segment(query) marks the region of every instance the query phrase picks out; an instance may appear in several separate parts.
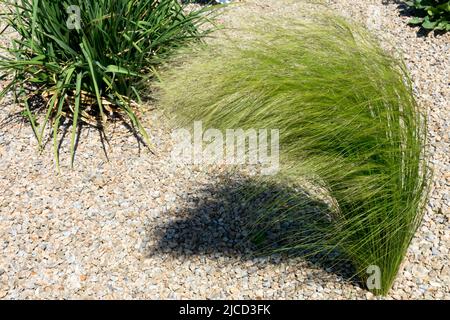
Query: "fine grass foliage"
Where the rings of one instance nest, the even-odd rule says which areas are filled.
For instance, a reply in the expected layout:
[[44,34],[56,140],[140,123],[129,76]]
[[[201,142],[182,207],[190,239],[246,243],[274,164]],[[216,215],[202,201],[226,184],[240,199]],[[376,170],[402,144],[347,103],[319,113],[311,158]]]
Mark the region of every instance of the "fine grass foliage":
[[282,25],[270,20],[260,22],[246,32],[252,35],[244,44],[232,38],[219,45],[213,44],[173,63],[169,69],[161,74],[159,101],[169,115],[173,114],[176,125],[191,126],[193,121],[202,120],[205,128],[280,129],[280,172],[268,181],[261,181],[259,191],[241,193],[244,201],[257,197],[259,193],[266,193],[273,183],[287,185],[307,182],[326,195],[328,206],[326,219],[314,219],[302,213],[302,205],[286,194],[271,197],[261,208],[249,207],[248,210],[261,212],[253,226],[258,242],[262,241],[261,235],[268,226],[285,221],[296,221],[307,225],[306,229],[290,232],[281,247],[266,247],[274,251],[302,250],[312,255],[338,253],[353,263],[356,275],[374,294],[386,294],[391,287],[413,236],[421,221],[428,190],[429,171],[425,157],[426,130],[425,115],[421,113],[414,99],[410,81],[403,63],[381,49],[376,42],[363,28],[331,15],[316,15],[310,20],[288,20]]
[[[52,126],[56,161],[59,169],[58,153],[56,144],[58,129],[62,118],[70,118],[73,122],[71,142],[72,164],[76,131],[77,125],[82,121],[103,129],[109,117],[119,114],[129,118],[133,126],[144,138],[149,146],[150,144],[147,134],[138,119],[136,111],[140,100],[139,91],[153,75],[156,67],[178,49],[192,41],[198,41],[209,32],[209,27],[204,27],[211,15],[205,9],[187,12],[178,0],[0,0],[6,11],[1,14],[1,18],[11,30],[17,33],[9,47],[4,49],[8,53],[0,57],[0,71],[3,79],[12,76],[12,80],[0,94],[0,98],[12,89],[20,102],[33,127],[40,147],[42,147],[45,126],[50,122]],[[31,110],[29,100],[38,96],[45,100],[45,106],[39,110]],[[38,125],[36,118],[38,112],[43,115],[42,123]]]

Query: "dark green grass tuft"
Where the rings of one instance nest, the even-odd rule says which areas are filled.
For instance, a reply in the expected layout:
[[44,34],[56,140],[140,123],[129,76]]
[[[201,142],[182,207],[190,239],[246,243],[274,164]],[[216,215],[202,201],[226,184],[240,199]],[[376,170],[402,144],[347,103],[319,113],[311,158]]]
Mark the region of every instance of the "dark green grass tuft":
[[[41,147],[45,127],[49,120],[52,124],[55,142],[60,121],[65,116],[73,119],[72,141],[72,160],[73,155],[76,127],[82,121],[102,128],[109,116],[116,113],[121,113],[130,119],[132,124],[143,136],[148,144],[148,137],[136,114],[136,105],[134,101],[140,101],[139,91],[154,74],[154,69],[178,49],[190,42],[199,40],[208,33],[209,29],[201,26],[209,21],[206,9],[187,13],[177,0],[3,0],[2,4],[6,6],[6,12],[1,14],[10,30],[17,32],[18,37],[13,39],[11,47],[5,48],[9,55],[0,57],[0,67],[1,77],[12,76],[12,81],[0,95],[0,99],[9,89],[14,89],[29,118]],[[28,100],[36,95],[45,97],[47,102],[43,111],[44,118],[40,127],[36,124],[34,111],[29,109]],[[77,6],[80,19],[79,29],[73,15],[77,10],[68,6]],[[57,143],[54,143],[56,160],[58,165]]]

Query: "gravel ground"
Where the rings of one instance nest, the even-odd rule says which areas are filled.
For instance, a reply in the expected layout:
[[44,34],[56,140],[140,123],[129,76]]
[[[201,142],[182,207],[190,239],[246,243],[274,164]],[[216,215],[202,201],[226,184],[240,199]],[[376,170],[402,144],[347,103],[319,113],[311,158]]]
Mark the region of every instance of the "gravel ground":
[[[69,168],[68,137],[61,143],[62,175],[56,176],[50,142],[41,156],[36,151],[36,142],[30,127],[17,116],[17,109],[7,98],[0,109],[0,298],[7,299],[133,298],[165,298],[340,299],[371,299],[375,297],[346,278],[345,268],[331,268],[298,258],[275,256],[254,258],[252,245],[241,241],[246,232],[243,217],[244,210],[232,190],[237,177],[225,177],[225,167],[207,168],[175,164],[170,157],[171,143],[170,132],[158,111],[148,112],[143,121],[157,147],[156,155],[148,152],[122,123],[116,123],[107,128],[107,142],[93,129],[83,128],[77,151],[74,171]],[[367,0],[363,1],[326,1],[332,8],[365,24],[379,35],[387,49],[400,51],[404,55],[413,78],[418,100],[430,113],[429,136],[435,173],[432,194],[423,223],[411,246],[403,268],[387,299],[419,299],[450,298],[449,233],[450,181],[449,160],[450,34],[424,37],[405,24],[409,17],[399,16],[398,4]],[[300,1],[263,1],[249,0],[222,17],[225,24],[233,25],[236,20],[244,20],[247,14],[268,15],[301,14]]]

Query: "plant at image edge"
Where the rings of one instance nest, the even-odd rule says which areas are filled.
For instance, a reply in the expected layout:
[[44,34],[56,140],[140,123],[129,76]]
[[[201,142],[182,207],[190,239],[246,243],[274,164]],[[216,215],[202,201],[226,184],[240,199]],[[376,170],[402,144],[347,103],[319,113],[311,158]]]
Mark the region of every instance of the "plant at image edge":
[[[1,78],[12,76],[12,80],[0,94],[0,99],[12,88],[16,98],[23,104],[41,148],[45,126],[50,122],[53,128],[54,150],[56,162],[59,171],[59,159],[56,140],[61,118],[68,117],[72,119],[71,154],[73,166],[74,146],[77,126],[80,121],[102,128],[110,115],[121,113],[129,117],[132,124],[149,144],[148,137],[136,114],[136,100],[140,101],[139,92],[141,88],[154,74],[154,68],[181,47],[192,41],[198,41],[210,31],[199,31],[200,27],[209,21],[209,13],[204,10],[185,12],[184,7],[174,0],[17,0],[1,2],[7,9],[1,15],[7,26],[18,34],[18,38],[13,38],[11,46],[4,48],[9,55],[1,56],[0,64]],[[30,97],[44,97],[45,108],[41,108],[43,123],[38,125],[36,112],[30,106]],[[79,29],[72,19],[73,12],[79,13]]]
[[415,12],[418,16],[410,20],[408,24],[417,25],[421,25],[424,29],[433,30],[437,30],[450,31],[450,0],[411,0],[405,2],[409,7],[415,10]]
[[[355,275],[367,284],[371,266],[378,266],[380,271],[380,287],[368,288],[376,294],[386,294],[392,285],[411,240],[421,221],[428,193],[429,170],[425,155],[426,133],[426,117],[419,109],[413,96],[410,80],[403,63],[384,52],[373,38],[360,27],[335,16],[320,15],[309,21],[288,20],[285,27],[269,20],[250,28],[251,38],[243,44],[239,41],[229,41],[186,56],[187,64],[176,63],[161,74],[159,99],[161,106],[174,116],[175,125],[190,126],[192,122],[202,120],[205,127],[221,129],[236,128],[248,129],[269,128],[280,130],[280,172],[268,182],[261,178],[260,190],[246,192],[245,188],[239,193],[244,203],[250,203],[248,214],[255,212],[259,215],[254,221],[253,229],[259,242],[264,241],[263,234],[271,226],[296,221],[304,227],[287,232],[281,245],[264,247],[265,253],[300,251],[313,255],[321,255],[338,252],[355,267]],[[270,185],[295,185],[304,181],[326,191],[331,211],[323,222],[302,211],[303,204],[287,194],[276,194],[259,207],[251,200],[271,192]]]

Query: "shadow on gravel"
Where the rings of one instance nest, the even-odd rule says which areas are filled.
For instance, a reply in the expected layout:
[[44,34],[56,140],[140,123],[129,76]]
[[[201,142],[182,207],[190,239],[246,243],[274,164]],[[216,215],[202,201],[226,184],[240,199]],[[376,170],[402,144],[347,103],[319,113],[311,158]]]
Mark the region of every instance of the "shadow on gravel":
[[[221,184],[207,186],[200,191],[195,198],[188,199],[174,215],[182,214],[185,219],[179,219],[157,228],[156,236],[159,240],[155,247],[150,248],[148,254],[153,255],[163,252],[174,256],[199,255],[236,257],[242,260],[250,260],[256,257],[267,258],[267,263],[276,263],[285,259],[300,257],[317,267],[339,276],[343,279],[359,286],[358,280],[353,276],[354,270],[351,264],[335,251],[326,255],[322,253],[316,254],[318,248],[313,246],[313,242],[304,241],[301,245],[308,246],[307,250],[292,250],[274,253],[280,248],[292,245],[292,239],[301,235],[302,239],[313,239],[321,235],[322,229],[330,223],[328,206],[324,203],[312,199],[307,191],[278,186],[273,184],[264,186],[251,180],[236,180],[229,177],[221,178]],[[273,217],[282,218],[275,223],[268,224],[267,212]],[[297,208],[286,213],[286,207]],[[257,230],[251,227],[259,220]],[[275,208],[272,204],[275,198],[278,204]],[[282,259],[270,259],[274,257],[279,257]]]
[[[412,18],[417,16],[417,11],[412,8],[407,5],[406,5],[404,0],[383,0],[382,3],[384,5],[396,4],[399,11],[400,16]],[[426,37],[431,33],[433,33],[436,37],[436,35],[440,35],[445,33],[445,31],[437,30],[429,30],[417,25],[410,25],[411,28],[413,28],[417,29],[417,37]]]

